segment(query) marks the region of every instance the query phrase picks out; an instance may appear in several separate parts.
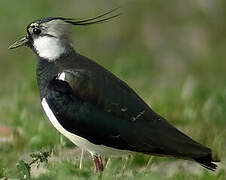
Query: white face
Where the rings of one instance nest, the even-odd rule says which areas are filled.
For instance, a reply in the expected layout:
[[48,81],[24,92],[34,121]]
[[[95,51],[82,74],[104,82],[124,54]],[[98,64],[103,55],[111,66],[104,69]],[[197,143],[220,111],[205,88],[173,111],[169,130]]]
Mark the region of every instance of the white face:
[[28,30],[29,36],[33,41],[33,47],[36,51],[37,55],[48,60],[49,61],[53,61],[60,57],[64,52],[65,54],[66,47],[65,47],[67,42],[68,45],[70,42],[71,28],[71,24],[66,23],[62,20],[52,20],[52,21],[41,23],[31,23],[29,26]]
[[36,51],[39,56],[48,60],[49,61],[53,61],[61,56],[65,51],[65,47],[61,40],[55,37],[47,36],[41,36],[39,37],[34,39],[34,41],[33,45]]

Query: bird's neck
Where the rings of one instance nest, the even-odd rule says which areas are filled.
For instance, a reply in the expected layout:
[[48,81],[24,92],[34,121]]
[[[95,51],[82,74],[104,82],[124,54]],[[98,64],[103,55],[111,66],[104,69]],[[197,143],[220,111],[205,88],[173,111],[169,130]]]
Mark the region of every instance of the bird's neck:
[[62,39],[57,38],[49,36],[41,36],[35,39],[34,38],[33,46],[35,53],[40,57],[46,59],[51,62],[52,61],[54,61],[59,58],[64,54],[67,53],[68,46],[70,46],[68,42]]
[[41,100],[46,94],[46,90],[49,83],[56,75],[57,77],[58,71],[59,73],[59,68],[56,66],[54,62],[50,62],[44,59],[40,58],[39,58],[37,62],[37,72],[36,70],[37,76],[38,88],[39,88]]
[[[67,50],[60,58],[56,59],[53,61],[49,61],[48,59],[38,56],[37,66],[37,70],[36,72],[37,76],[37,80],[41,98],[45,97],[46,93],[47,85],[48,87],[49,82],[59,75],[59,74],[67,65],[67,68],[72,67],[73,64],[77,65],[76,64],[78,58],[79,59],[77,54],[74,50],[72,46],[68,46],[67,49]],[[72,64],[71,62],[72,60],[73,62]]]

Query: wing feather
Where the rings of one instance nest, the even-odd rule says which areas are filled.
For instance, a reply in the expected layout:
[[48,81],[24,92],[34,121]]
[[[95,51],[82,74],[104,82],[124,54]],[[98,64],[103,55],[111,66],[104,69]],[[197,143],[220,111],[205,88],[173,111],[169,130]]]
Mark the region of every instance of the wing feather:
[[47,99],[51,108],[55,109],[57,118],[65,129],[77,135],[85,138],[91,142],[96,144],[100,144],[123,150],[128,150],[150,154],[169,155],[187,158],[194,158],[210,154],[211,153],[210,149],[203,146],[182,133],[172,126],[163,118],[150,109],[142,99],[138,97],[136,93],[132,90],[123,82],[117,79],[114,75],[110,75],[104,71],[91,71],[83,69],[68,69],[63,71],[65,73],[65,77],[64,81],[57,79],[52,80],[48,87],[49,89]]

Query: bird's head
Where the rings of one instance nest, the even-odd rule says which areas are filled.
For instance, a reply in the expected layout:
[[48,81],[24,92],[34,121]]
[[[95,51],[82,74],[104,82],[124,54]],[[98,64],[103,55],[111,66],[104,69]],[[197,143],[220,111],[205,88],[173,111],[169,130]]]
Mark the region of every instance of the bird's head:
[[31,48],[37,55],[43,58],[50,60],[54,60],[58,58],[67,51],[67,47],[69,47],[71,43],[71,34],[73,25],[81,26],[107,22],[107,21],[120,15],[119,14],[108,16],[111,13],[117,10],[118,8],[105,13],[95,17],[86,19],[76,19],[70,18],[54,17],[50,17],[39,19],[31,23],[27,27],[27,35],[21,39],[12,44],[8,49],[13,49],[22,46],[27,46]]

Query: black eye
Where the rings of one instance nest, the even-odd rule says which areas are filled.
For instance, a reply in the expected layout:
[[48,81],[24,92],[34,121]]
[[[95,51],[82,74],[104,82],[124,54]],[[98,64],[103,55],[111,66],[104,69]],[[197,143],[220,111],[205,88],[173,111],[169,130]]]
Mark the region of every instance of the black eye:
[[41,32],[41,30],[37,28],[34,28],[33,31],[34,34],[39,35]]

